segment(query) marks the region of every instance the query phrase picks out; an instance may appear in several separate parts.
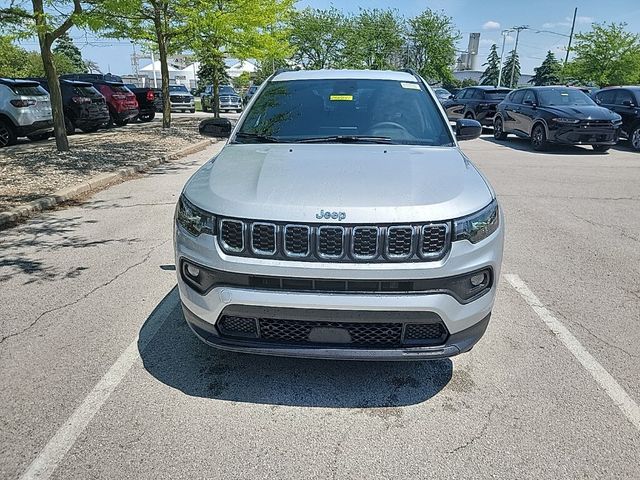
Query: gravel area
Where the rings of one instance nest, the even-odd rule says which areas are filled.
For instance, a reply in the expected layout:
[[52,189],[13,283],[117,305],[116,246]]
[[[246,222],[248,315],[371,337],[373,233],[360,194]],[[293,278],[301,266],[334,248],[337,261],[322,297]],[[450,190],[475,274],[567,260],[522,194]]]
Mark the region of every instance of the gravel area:
[[57,153],[54,139],[37,142],[24,141],[15,146],[0,149],[0,212],[23,204],[86,180],[94,175],[112,171],[177,151],[205,138],[198,134],[198,124],[201,118],[172,118],[172,128],[165,130],[161,129],[161,119],[148,123],[131,124],[124,127],[103,130],[90,134],[76,134],[69,137],[71,148],[69,152]]

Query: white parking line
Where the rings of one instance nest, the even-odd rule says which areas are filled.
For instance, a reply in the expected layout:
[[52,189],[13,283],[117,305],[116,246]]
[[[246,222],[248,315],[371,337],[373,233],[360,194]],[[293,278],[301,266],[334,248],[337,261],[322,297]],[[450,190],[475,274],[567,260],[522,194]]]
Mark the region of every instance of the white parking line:
[[635,427],[640,431],[640,408],[608,371],[600,364],[559,320],[547,309],[519,276],[515,274],[505,274],[506,279],[565,346],[591,375]]
[[151,314],[159,320],[150,323],[143,340],[138,335],[109,369],[68,419],[59,429],[22,475],[19,480],[48,479],[60,462],[86,428],[92,419],[123,379],[135,362],[140,358],[138,350],[143,350],[153,338],[177,304],[177,292],[175,288],[165,299],[160,308]]

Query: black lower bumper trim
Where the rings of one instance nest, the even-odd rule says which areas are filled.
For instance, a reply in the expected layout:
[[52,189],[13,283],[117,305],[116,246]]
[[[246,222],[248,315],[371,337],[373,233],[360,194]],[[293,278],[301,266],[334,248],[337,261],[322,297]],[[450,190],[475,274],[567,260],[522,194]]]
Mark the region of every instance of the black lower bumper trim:
[[259,341],[235,338],[222,338],[214,326],[195,315],[183,304],[182,306],[185,318],[188,324],[197,336],[206,343],[220,349],[245,353],[304,358],[383,361],[423,360],[447,358],[469,351],[480,339],[486,331],[490,319],[491,313],[474,325],[462,331],[450,335],[444,345],[417,347],[380,348],[361,348],[310,346],[268,344]]

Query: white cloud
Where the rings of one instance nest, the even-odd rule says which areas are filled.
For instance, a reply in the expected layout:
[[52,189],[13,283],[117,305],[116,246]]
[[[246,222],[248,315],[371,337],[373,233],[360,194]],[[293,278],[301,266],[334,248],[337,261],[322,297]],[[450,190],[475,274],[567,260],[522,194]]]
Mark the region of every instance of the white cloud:
[[[565,17],[564,21],[554,22],[547,22],[543,23],[542,28],[571,27],[572,23],[572,17]],[[594,19],[588,16],[576,16],[576,24],[589,24],[593,23]]]
[[500,23],[492,20],[488,20],[490,21],[485,22],[482,27],[485,30],[496,30],[500,28]]

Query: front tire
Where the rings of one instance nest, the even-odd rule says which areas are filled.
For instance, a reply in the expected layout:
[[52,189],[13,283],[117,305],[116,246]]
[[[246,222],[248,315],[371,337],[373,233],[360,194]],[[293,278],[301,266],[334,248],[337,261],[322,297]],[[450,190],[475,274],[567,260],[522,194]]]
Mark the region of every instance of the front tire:
[[532,131],[531,136],[531,142],[532,148],[536,151],[545,151],[548,147],[548,145],[545,128],[541,123],[535,125]]
[[115,118],[113,120],[116,125],[120,127],[125,126],[129,123],[129,121],[128,119],[126,120]]
[[592,147],[594,151],[598,152],[603,153],[607,152],[610,148],[610,146],[606,145],[593,145]]
[[633,149],[637,151],[640,151],[640,124],[636,124],[633,128],[629,137],[630,144]]
[[140,122],[146,123],[152,121],[155,117],[155,112],[145,114],[141,115],[140,114],[138,118]]
[[501,118],[497,117],[494,121],[494,130],[493,134],[495,139],[498,140],[506,140],[507,138],[507,134],[504,130],[503,122]]
[[189,112],[193,114],[197,111],[195,109],[193,109],[189,110]]

